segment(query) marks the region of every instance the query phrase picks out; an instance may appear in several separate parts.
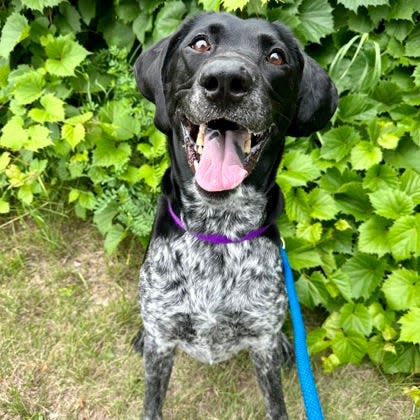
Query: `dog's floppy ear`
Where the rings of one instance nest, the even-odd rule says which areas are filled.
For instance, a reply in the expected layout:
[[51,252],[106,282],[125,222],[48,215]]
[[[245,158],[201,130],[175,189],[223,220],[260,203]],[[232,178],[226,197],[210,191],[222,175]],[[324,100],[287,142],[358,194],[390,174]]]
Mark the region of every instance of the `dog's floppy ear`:
[[140,55],[136,61],[134,67],[135,76],[138,88],[146,98],[156,105],[155,120],[154,120],[156,127],[164,133],[169,134],[171,130],[170,124],[167,112],[166,102],[164,92],[164,80],[163,82],[165,60],[170,46],[172,36],[164,38]]
[[288,135],[296,137],[307,136],[314,132],[323,128],[333,115],[337,107],[338,99],[337,91],[334,84],[328,75],[317,62],[301,51],[302,56],[303,70],[302,78],[299,85],[298,100],[295,115],[286,133]]

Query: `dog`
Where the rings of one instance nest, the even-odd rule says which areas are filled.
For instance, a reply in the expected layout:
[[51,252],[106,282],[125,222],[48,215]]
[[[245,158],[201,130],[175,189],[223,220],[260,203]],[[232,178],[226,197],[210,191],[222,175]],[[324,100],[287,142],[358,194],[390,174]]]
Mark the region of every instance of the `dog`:
[[338,98],[336,88],[324,70],[302,50],[290,30],[280,23],[270,23],[261,19],[242,19],[226,13],[206,13],[190,18],[174,34],[163,39],[139,56],[134,69],[138,87],[145,97],[156,105],[154,125],[167,136],[171,166],[163,176],[159,202],[149,245],[140,272],[140,302],[143,326],[134,341],[135,348],[143,354],[145,374],[144,419],[159,419],[177,347],[204,363],[215,363],[226,360],[244,348],[249,352],[264,399],[268,419],[287,419],[287,414],[281,386],[280,369],[289,351],[288,341],[281,331],[287,308],[287,300],[278,248],[281,240],[275,220],[283,209],[283,196],[274,179],[283,152],[285,136],[306,136],[324,127],[335,112]]

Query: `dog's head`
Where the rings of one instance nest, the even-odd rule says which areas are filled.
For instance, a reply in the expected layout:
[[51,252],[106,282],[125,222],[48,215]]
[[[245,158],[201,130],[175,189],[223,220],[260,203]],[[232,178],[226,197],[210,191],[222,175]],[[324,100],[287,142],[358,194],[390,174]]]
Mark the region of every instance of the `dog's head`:
[[197,16],[188,21],[174,34],[162,40],[141,55],[134,66],[138,85],[144,96],[156,104],[155,125],[171,138],[170,150],[174,168],[184,180],[193,177],[201,188],[208,192],[230,191],[243,182],[263,186],[267,183],[260,180],[273,178],[279,162],[282,149],[282,139],[285,135],[306,136],[320,129],[329,121],[337,106],[337,93],[334,85],[324,70],[312,59],[304,53],[290,31],[279,23],[271,23],[258,19],[243,20],[228,14],[209,13]]

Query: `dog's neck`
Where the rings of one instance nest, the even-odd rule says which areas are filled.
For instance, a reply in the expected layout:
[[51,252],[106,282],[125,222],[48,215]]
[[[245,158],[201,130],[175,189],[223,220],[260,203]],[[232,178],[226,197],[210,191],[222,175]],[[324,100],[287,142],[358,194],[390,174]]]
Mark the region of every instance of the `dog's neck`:
[[241,185],[235,191],[231,193],[228,199],[216,201],[208,199],[201,194],[193,181],[181,194],[182,210],[180,215],[184,222],[187,229],[191,231],[224,235],[232,239],[237,239],[262,226],[266,219],[266,215],[267,197],[262,193],[257,192],[252,186]]

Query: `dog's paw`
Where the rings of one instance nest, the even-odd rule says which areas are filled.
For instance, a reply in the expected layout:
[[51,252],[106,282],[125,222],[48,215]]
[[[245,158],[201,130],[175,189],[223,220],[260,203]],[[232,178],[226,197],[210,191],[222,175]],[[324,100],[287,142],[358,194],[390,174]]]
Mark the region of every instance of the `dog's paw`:
[[140,328],[136,336],[132,339],[131,344],[136,352],[140,354],[141,355],[143,355],[144,343],[144,337],[145,333],[143,328]]

